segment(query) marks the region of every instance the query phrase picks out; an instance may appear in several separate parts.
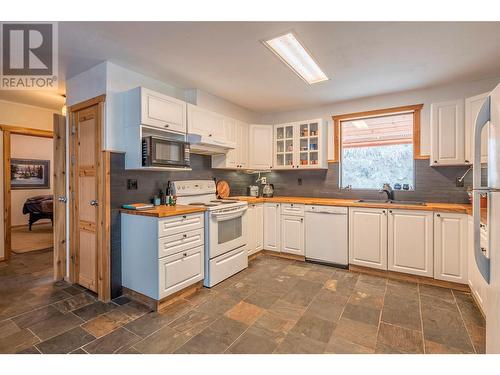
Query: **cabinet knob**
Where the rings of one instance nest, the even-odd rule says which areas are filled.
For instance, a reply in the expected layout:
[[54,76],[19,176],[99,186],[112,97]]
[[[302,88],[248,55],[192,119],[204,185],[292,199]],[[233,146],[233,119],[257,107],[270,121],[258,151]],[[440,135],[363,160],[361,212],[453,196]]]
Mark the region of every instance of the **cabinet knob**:
[[465,160],[465,163],[470,163],[469,160]]
[[382,213],[386,214],[386,211],[384,210],[383,209]]
[[209,137],[212,137],[212,134],[209,134]]
[[434,160],[434,163],[437,164],[439,162],[436,160]]
[[486,253],[486,248],[482,247],[480,248],[483,253]]
[[302,218],[300,220],[302,223],[304,219]]
[[183,253],[183,256],[186,257],[187,255],[187,253]]
[[187,238],[187,234],[183,234],[183,238]]
[[185,215],[183,215],[183,219],[186,219],[188,217]]
[[171,126],[169,124],[165,124],[164,126],[165,128],[169,128]]
[[279,204],[276,204],[276,207],[279,207]]
[[388,210],[390,211],[388,212],[392,214],[394,212],[392,210]]
[[438,217],[442,217],[441,216],[439,213],[435,215]]

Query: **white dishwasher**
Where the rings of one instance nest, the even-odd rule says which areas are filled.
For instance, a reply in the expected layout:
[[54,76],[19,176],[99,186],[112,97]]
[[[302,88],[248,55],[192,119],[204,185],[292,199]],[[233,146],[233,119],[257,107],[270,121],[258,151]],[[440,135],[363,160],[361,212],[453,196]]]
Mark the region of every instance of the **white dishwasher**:
[[348,211],[347,207],[342,207],[311,205],[306,205],[305,210],[305,259],[344,266],[348,266]]

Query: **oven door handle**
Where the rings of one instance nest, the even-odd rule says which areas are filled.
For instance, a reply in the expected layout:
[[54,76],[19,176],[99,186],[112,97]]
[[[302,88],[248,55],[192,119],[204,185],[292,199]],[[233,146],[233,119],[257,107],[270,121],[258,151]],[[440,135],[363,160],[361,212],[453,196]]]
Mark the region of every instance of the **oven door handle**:
[[217,221],[224,221],[233,219],[242,216],[245,211],[246,211],[248,207],[246,206],[239,209],[233,211],[225,212],[215,212],[211,213],[211,217],[212,215],[216,220]]

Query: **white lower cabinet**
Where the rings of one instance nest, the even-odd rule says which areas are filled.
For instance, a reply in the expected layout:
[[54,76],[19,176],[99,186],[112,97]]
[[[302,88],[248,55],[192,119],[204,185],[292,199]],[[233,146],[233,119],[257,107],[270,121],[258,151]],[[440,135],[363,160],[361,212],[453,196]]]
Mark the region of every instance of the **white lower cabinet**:
[[248,255],[254,254],[263,249],[264,225],[264,213],[263,204],[262,203],[258,204],[249,204],[246,214],[248,217],[247,223],[248,227],[246,232],[248,237],[247,240],[247,245]]
[[291,215],[286,215],[282,217],[282,245],[281,250],[282,252],[301,256],[305,255],[304,248],[305,250],[304,237],[304,217]]
[[467,237],[468,227],[466,214],[446,213],[434,213],[434,278],[442,280],[466,284],[468,282],[467,275]]
[[387,209],[361,208],[355,208],[349,208],[349,261],[351,264],[385,270],[387,270]]
[[[484,313],[486,314],[486,292],[488,285],[480,273],[475,260],[474,249],[474,231],[473,217],[468,215],[468,234],[467,257],[467,278],[469,286],[474,297]],[[483,225],[480,232],[481,236],[481,247],[485,248],[488,256],[487,247],[487,228]]]
[[156,300],[159,300],[204,279],[204,213],[195,213],[164,218],[125,214],[121,214],[121,247],[122,285],[127,288]]
[[272,251],[280,252],[281,248],[281,218],[280,203],[264,203],[263,207],[264,213],[264,237],[263,235],[264,243],[264,249]]
[[400,272],[418,275],[422,276],[433,277],[433,212],[409,210],[388,210],[388,269],[392,271]]

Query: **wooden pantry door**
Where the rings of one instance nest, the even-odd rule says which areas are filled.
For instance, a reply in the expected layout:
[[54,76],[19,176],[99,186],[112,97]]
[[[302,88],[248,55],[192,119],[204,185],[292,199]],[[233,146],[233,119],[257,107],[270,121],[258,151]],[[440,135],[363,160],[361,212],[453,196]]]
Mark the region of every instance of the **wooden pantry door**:
[[81,109],[78,109],[71,113],[72,125],[72,151],[71,155],[72,187],[73,241],[72,250],[73,281],[95,292],[98,292],[98,252],[101,233],[99,202],[101,175],[100,171],[101,163],[101,117],[102,113],[101,102]]

